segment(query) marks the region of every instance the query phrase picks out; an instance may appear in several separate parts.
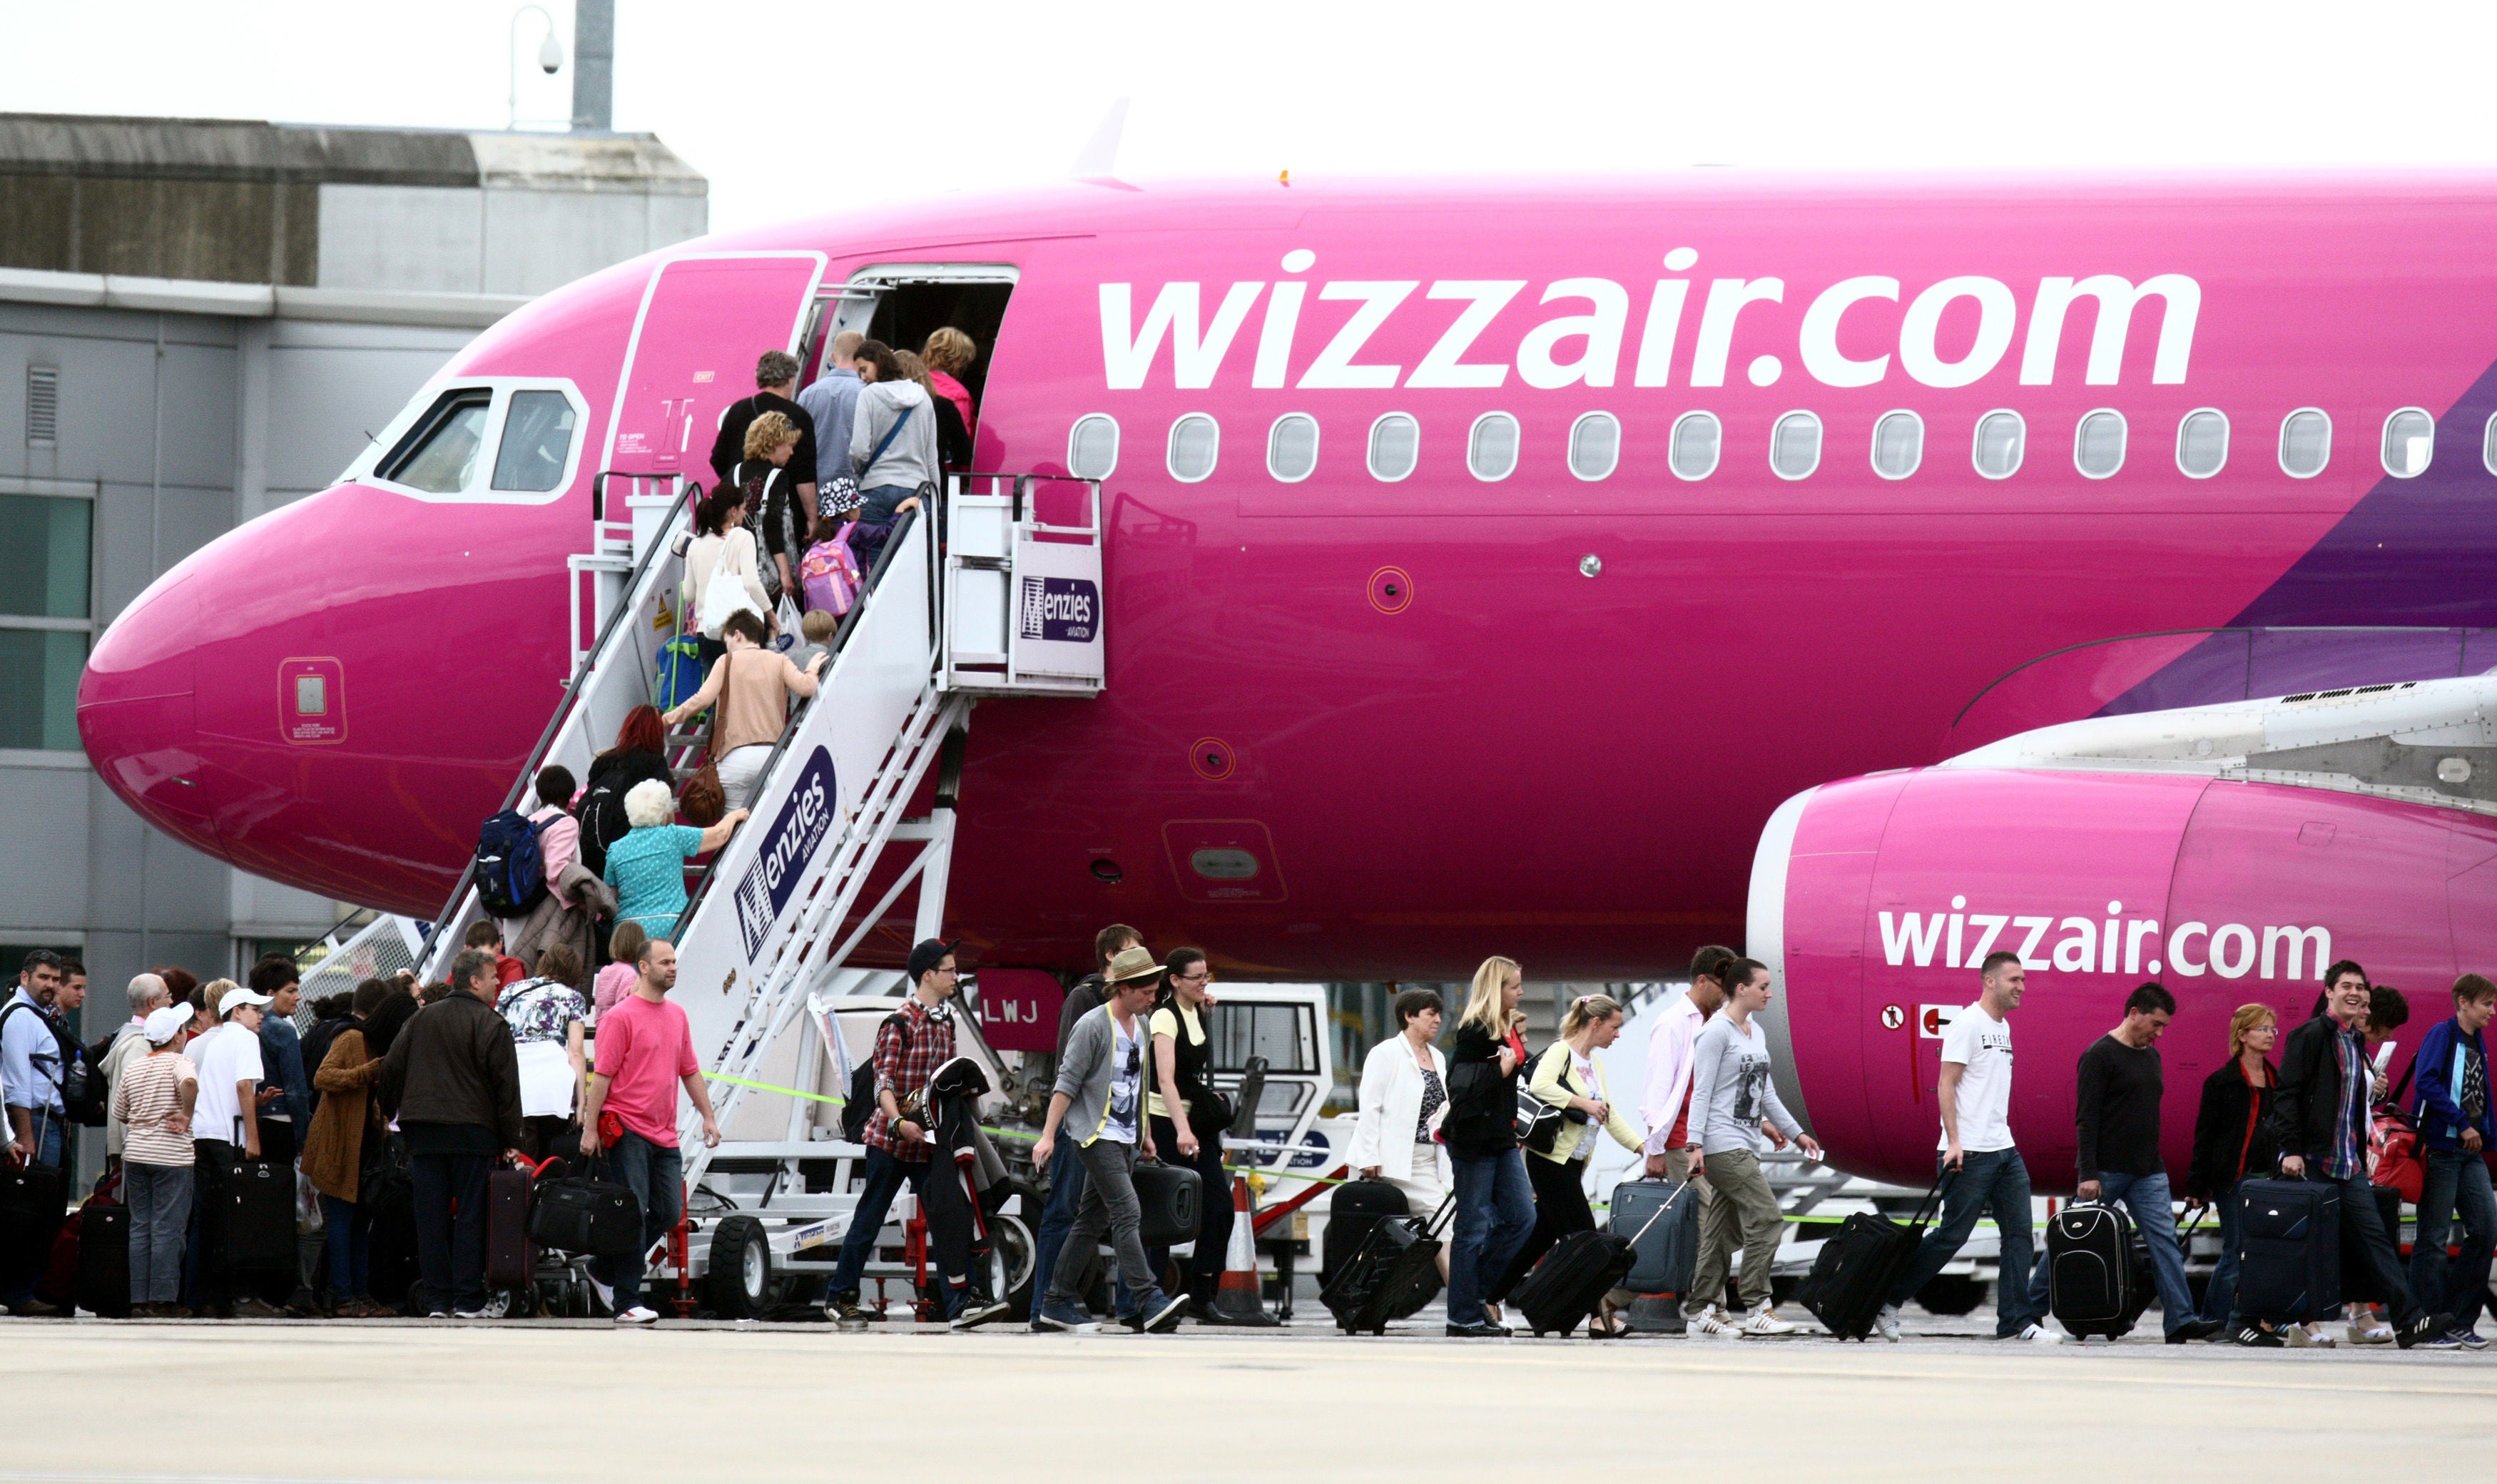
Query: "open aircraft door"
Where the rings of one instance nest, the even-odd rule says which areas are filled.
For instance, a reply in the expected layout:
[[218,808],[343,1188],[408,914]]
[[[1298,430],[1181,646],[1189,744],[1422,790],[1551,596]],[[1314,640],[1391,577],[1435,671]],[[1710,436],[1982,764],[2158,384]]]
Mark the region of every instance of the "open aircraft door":
[[754,361],[767,348],[796,350],[827,261],[821,252],[788,251],[691,255],[667,261],[653,270],[628,344],[601,469],[631,475],[702,477],[720,415],[732,403],[751,394]]

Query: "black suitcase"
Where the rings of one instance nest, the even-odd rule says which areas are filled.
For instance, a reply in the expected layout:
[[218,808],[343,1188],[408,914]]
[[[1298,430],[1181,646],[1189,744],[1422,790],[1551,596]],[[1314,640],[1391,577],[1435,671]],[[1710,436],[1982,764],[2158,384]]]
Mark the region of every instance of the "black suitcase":
[[527,1221],[527,1236],[541,1246],[563,1251],[616,1258],[633,1255],[642,1249],[642,1215],[638,1199],[630,1186],[580,1177],[540,1182],[534,1190]]
[[125,1206],[91,1201],[79,1212],[79,1254],[75,1300],[77,1307],[108,1318],[128,1318],[132,1303],[129,1262],[130,1212]]
[[486,1282],[491,1288],[526,1290],[534,1283],[535,1253],[528,1233],[532,1179],[527,1171],[498,1167],[490,1172],[487,1194],[488,1216]]
[[296,1273],[299,1263],[296,1210],[297,1194],[294,1168],[265,1159],[241,1159],[229,1170],[221,1196],[226,1205],[227,1269],[237,1273]]
[[2291,1179],[2247,1179],[2238,1187],[2242,1263],[2235,1299],[2238,1313],[2249,1318],[2301,1323],[2330,1317],[2342,1304],[2339,1185]]
[[[1632,1247],[1632,1264],[1622,1285],[1637,1296],[1681,1298],[1687,1295],[1693,1279],[1699,1232],[1699,1200],[1684,1196],[1691,1186],[1666,1180],[1644,1179],[1616,1184],[1611,1196],[1607,1229],[1617,1233],[1644,1232]],[[1666,1213],[1663,1221],[1651,1220],[1660,1212]]]
[[1391,1217],[1409,1217],[1414,1215],[1403,1190],[1383,1180],[1356,1180],[1338,1186],[1329,1199],[1327,1221],[1321,1241],[1320,1286],[1330,1283],[1345,1263],[1360,1251],[1373,1230],[1381,1220]]
[[1847,1217],[1837,1233],[1824,1240],[1812,1271],[1796,1290],[1796,1299],[1839,1340],[1867,1338],[1891,1289],[1911,1263],[1947,1180],[1947,1173],[1937,1182],[1906,1226],[1877,1213],[1857,1213]]
[[1383,1334],[1388,1321],[1411,1317],[1438,1296],[1441,1286],[1437,1259],[1443,1246],[1437,1236],[1454,1203],[1445,1201],[1427,1224],[1405,1215],[1368,1218],[1366,1236],[1360,1248],[1340,1263],[1334,1276],[1322,1285],[1320,1297],[1344,1333]]
[[1535,1336],[1555,1332],[1566,1338],[1578,1324],[1598,1311],[1605,1294],[1620,1286],[1633,1262],[1633,1239],[1604,1231],[1590,1230],[1571,1233],[1562,1238],[1518,1283],[1508,1299]]
[[1141,1161],[1133,1170],[1132,1183],[1142,1208],[1139,1239],[1146,1247],[1162,1247],[1195,1241],[1201,1229],[1201,1202],[1200,1178],[1195,1170]]
[[2051,1313],[2074,1337],[2103,1336],[2111,1340],[2129,1333],[2146,1309],[2154,1289],[2147,1240],[2121,1207],[2087,1201],[2065,1207],[2049,1225],[2046,1238]]

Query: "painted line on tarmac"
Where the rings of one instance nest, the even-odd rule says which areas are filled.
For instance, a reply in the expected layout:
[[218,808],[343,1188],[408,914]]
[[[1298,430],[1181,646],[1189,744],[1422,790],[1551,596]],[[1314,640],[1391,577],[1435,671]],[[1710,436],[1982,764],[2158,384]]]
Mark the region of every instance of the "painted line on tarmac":
[[466,1479],[385,1479],[318,1474],[255,1475],[44,1471],[0,1470],[0,1480],[8,1484],[532,1484],[533,1481]]

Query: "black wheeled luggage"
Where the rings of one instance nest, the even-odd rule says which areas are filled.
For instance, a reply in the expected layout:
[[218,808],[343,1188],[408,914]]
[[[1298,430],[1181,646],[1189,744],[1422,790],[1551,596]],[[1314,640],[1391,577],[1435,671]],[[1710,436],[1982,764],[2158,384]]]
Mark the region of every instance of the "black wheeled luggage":
[[1867,1338],[1891,1289],[1910,1265],[1949,1176],[1944,1174],[1937,1182],[1907,1225],[1875,1213],[1857,1213],[1847,1217],[1837,1233],[1824,1240],[1812,1271],[1797,1289],[1796,1299],[1839,1340]]
[[585,1178],[564,1178],[538,1182],[533,1189],[525,1234],[540,1246],[571,1253],[616,1258],[633,1255],[642,1248],[642,1214],[639,1200],[630,1186]]
[[2113,1340],[2130,1332],[2146,1309],[2154,1289],[2147,1240],[2122,1207],[2085,1201],[2063,1208],[2049,1225],[2046,1237],[2051,1313],[2074,1338],[2097,1335]]
[[2331,1316],[2342,1304],[2339,1185],[2290,1179],[2247,1179],[2238,1187],[2242,1263],[2235,1299],[2236,1311],[2247,1318],[2302,1323]]
[[1438,1296],[1441,1286],[1437,1259],[1443,1246],[1437,1236],[1454,1203],[1446,1200],[1427,1223],[1400,1215],[1370,1218],[1362,1246],[1339,1264],[1333,1276],[1322,1284],[1320,1297],[1345,1334],[1367,1331],[1379,1336],[1390,1321],[1411,1317]]
[[297,1190],[293,1164],[248,1158],[237,1161],[229,1171],[219,1196],[227,1205],[225,1223],[228,1269],[234,1273],[291,1274],[299,1270],[300,1254],[297,1234]]
[[126,1206],[91,1200],[78,1213],[79,1235],[75,1291],[75,1306],[106,1318],[127,1318],[131,1309],[129,1254],[130,1212]]
[[1142,1161],[1133,1170],[1133,1185],[1142,1209],[1138,1239],[1147,1247],[1162,1247],[1194,1241],[1201,1230],[1201,1182],[1196,1170]]
[[1375,1227],[1384,1218],[1414,1216],[1405,1192],[1387,1181],[1367,1179],[1349,1182],[1337,1187],[1329,1199],[1327,1221],[1322,1237],[1319,1280],[1322,1287],[1332,1281],[1346,1262],[1359,1252]]
[[487,1192],[488,1215],[486,1282],[491,1288],[528,1291],[534,1283],[535,1250],[528,1234],[533,1177],[527,1170],[497,1167],[490,1172]]
[[1535,1336],[1554,1332],[1565,1337],[1580,1323],[1597,1312],[1606,1294],[1623,1283],[1633,1262],[1634,1240],[1603,1230],[1573,1232],[1562,1238],[1518,1283],[1508,1299]]

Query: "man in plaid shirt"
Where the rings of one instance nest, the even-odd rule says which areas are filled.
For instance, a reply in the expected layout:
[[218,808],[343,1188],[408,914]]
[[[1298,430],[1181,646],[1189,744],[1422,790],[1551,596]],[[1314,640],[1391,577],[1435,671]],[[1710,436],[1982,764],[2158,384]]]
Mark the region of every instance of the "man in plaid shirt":
[[[933,1072],[956,1055],[953,998],[958,991],[958,966],[950,947],[932,938],[913,948],[907,969],[914,993],[878,1028],[873,1054],[878,1107],[864,1130],[865,1176],[826,1303],[838,1322],[860,1322],[871,1316],[858,1303],[862,1271],[876,1243],[891,1203],[905,1182],[924,1200],[931,1168],[931,1145],[924,1108],[903,1106],[921,1098]],[[948,1274],[940,1291],[947,1317],[959,1329],[982,1323],[1007,1311],[1003,1303],[968,1301],[968,1274]],[[953,1249],[953,1244],[932,1241],[932,1248]],[[928,1212],[932,1221],[943,1218],[936,1211]]]

